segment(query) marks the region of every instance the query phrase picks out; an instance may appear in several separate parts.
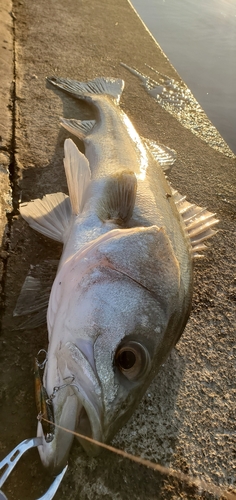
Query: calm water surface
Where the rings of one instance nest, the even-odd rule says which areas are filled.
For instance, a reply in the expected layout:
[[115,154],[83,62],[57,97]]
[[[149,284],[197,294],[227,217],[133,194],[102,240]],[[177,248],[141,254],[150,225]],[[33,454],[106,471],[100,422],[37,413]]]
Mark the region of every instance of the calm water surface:
[[[182,78],[188,86],[211,120],[233,151],[236,153],[236,0],[132,0],[133,5]],[[155,68],[155,60],[152,64]]]

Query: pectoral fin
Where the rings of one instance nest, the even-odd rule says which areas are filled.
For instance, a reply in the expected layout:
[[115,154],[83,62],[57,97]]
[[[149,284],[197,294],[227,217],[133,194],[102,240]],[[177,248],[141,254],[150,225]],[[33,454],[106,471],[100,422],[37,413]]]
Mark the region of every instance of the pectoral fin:
[[137,184],[137,180],[133,171],[126,169],[124,169],[112,175],[107,179],[103,193],[103,194],[98,204],[97,213],[100,219],[104,222],[110,220],[117,224],[121,225],[129,220],[132,216],[136,198]]

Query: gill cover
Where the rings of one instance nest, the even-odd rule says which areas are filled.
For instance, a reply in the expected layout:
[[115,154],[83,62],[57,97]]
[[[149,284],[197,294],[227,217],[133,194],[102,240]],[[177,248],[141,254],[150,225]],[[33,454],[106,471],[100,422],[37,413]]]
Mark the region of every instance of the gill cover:
[[167,315],[173,314],[176,308],[183,298],[179,264],[174,254],[172,246],[164,228],[159,228],[155,225],[147,228],[115,229],[103,235],[89,243],[69,259],[65,263],[57,275],[53,285],[48,308],[48,321],[49,337],[52,330],[58,309],[62,307],[63,298],[63,308],[67,308],[66,303],[80,284],[84,277],[97,267],[113,269],[126,276],[152,293],[161,304]]
[[109,240],[103,245],[99,246],[97,251],[100,255],[100,259],[106,257],[107,265],[135,281],[162,301],[166,301],[171,307],[171,301],[176,298],[179,292],[180,278],[180,274],[179,265],[173,251],[172,246],[164,228],[159,228],[155,226],[144,228],[135,228],[131,230],[122,230],[120,234]]

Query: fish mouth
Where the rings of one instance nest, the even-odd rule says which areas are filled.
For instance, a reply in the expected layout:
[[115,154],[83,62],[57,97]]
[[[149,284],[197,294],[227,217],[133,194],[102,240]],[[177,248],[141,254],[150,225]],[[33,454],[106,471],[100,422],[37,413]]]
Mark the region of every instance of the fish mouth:
[[[48,470],[54,474],[58,474],[66,465],[71,447],[75,436],[88,455],[93,456],[97,456],[100,451],[100,447],[83,438],[83,436],[99,441],[103,441],[103,435],[101,423],[103,409],[100,384],[95,373],[89,362],[77,346],[68,342],[61,350],[60,355],[58,355],[59,365],[62,358],[67,360],[66,367],[70,369],[71,374],[68,378],[68,372],[63,376],[63,380],[70,378],[71,382],[67,384],[62,384],[57,391],[53,399],[53,403],[55,430],[53,438],[50,442],[46,442],[41,422],[38,423],[38,430],[37,435],[43,437],[43,444],[38,447],[39,452],[42,463]],[[77,373],[75,370],[75,364],[77,368]],[[76,436],[77,432],[81,436]],[[72,357],[69,356],[73,353]],[[76,364],[80,361],[79,365]]]
[[100,447],[95,443],[93,443],[89,440],[83,439],[82,435],[92,440],[99,441],[103,441],[103,434],[101,426],[101,413],[97,411],[97,409],[92,402],[87,399],[86,401],[83,401],[83,406],[82,403],[78,412],[75,429],[76,437],[80,443],[83,448],[89,456],[97,456],[100,452]]

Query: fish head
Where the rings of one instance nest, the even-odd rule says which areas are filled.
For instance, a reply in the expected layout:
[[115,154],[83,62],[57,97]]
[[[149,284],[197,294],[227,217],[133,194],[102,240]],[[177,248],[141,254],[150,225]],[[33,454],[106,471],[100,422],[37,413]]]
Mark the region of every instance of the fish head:
[[[113,230],[99,238],[80,251],[61,268],[54,282],[49,303],[48,315],[49,341],[48,360],[44,378],[44,383],[53,405],[55,423],[59,425],[100,442],[108,442],[129,418],[178,337],[186,315],[185,304],[185,291],[181,280],[179,265],[168,237],[164,229],[153,226],[146,228],[138,228]],[[41,458],[45,466],[57,471],[65,465],[74,435],[56,427],[53,440],[39,448]],[[79,440],[88,455],[96,455],[101,450],[98,445],[85,440],[80,435]],[[39,422],[39,435],[42,435],[42,429]]]

